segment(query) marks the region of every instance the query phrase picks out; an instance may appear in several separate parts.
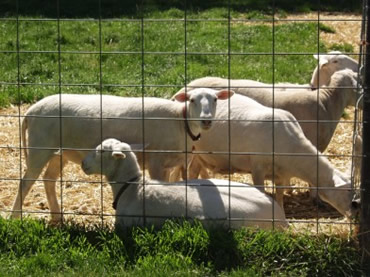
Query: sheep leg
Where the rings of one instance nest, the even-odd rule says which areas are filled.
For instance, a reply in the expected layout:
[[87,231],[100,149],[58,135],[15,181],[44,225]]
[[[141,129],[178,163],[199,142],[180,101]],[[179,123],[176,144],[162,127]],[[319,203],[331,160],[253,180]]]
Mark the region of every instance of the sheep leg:
[[188,179],[188,175],[187,172],[186,167],[182,166],[180,170],[181,170],[181,176],[182,180],[187,180]]
[[183,166],[177,166],[179,167],[174,167],[174,168],[171,172],[169,178],[169,182],[176,182],[180,180],[180,176],[183,175],[183,170],[184,170]]
[[20,218],[22,213],[21,211],[24,200],[33,185],[40,174],[41,174],[42,168],[27,168],[26,172],[20,182],[18,189],[17,195],[13,205],[11,216],[11,218]]
[[262,192],[265,192],[264,184],[265,176],[264,170],[261,168],[256,167],[252,169],[252,180],[255,187]]
[[[282,209],[284,209],[284,191],[286,190],[285,186],[286,187],[290,184],[290,180],[284,179],[282,180],[277,180],[276,185],[275,199]],[[283,186],[283,188],[278,188],[281,186]]]
[[53,152],[44,150],[36,149],[29,149],[28,157],[26,162],[27,166],[27,169],[22,179],[19,184],[17,195],[14,202],[10,218],[19,218],[22,212],[21,211],[24,200],[27,195],[31,189],[36,180],[40,175],[44,167],[48,162],[53,155]]
[[[200,173],[201,180],[202,179],[209,179],[210,177],[210,176],[206,168],[201,168]],[[213,173],[212,175],[214,175]]]
[[44,185],[48,202],[49,208],[51,215],[51,222],[60,222],[62,219],[61,209],[60,209],[56,193],[56,180],[60,175],[62,170],[66,164],[66,160],[59,156],[54,156],[50,162],[44,175]]
[[[198,179],[199,175],[201,174],[202,170],[204,171],[202,167],[203,167],[202,163],[197,155],[193,155],[193,156],[188,166],[188,171],[189,179]],[[202,178],[204,179],[208,179],[210,177],[203,178],[204,174],[203,174]]]
[[171,169],[165,169],[164,171],[164,175],[163,180],[167,181],[168,183],[171,175]]

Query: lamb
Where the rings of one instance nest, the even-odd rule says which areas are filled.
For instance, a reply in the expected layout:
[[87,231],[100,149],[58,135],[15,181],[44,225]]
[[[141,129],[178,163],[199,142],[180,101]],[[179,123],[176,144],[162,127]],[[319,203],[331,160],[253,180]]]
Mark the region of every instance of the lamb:
[[[112,138],[105,140],[85,157],[82,163],[82,169],[87,174],[103,174],[112,187],[114,199],[113,205],[116,209],[116,230],[123,230],[128,227],[147,224],[157,226],[161,224],[168,218],[187,218],[201,220],[207,228],[218,224],[227,227],[229,223],[233,229],[244,226],[255,226],[266,229],[276,228],[281,229],[288,226],[284,212],[272,198],[251,186],[234,182],[230,182],[230,196],[229,192],[229,181],[213,179],[207,180],[191,180],[187,182],[187,190],[185,182],[174,184],[163,184],[154,180],[145,180],[145,193],[140,168],[132,148],[127,144]],[[145,214],[143,208],[143,199],[145,199]],[[230,214],[231,220],[228,220]]]
[[[203,135],[202,139],[194,144],[195,149],[192,160],[189,166],[189,178],[197,178],[201,169],[206,168],[218,173],[251,173],[254,185],[263,189],[265,178],[273,179],[277,185],[289,185],[290,178],[296,177],[308,182],[310,186],[319,189],[318,193],[321,199],[335,208],[342,214],[348,216],[353,215],[355,211],[351,205],[353,194],[350,179],[333,167],[325,157],[321,155],[313,145],[305,136],[300,126],[292,114],[280,109],[273,109],[262,105],[250,98],[236,94],[230,100],[230,112],[227,103],[220,103],[217,110],[213,128]],[[280,206],[283,207],[283,192],[280,188],[276,190],[276,199]]]
[[338,51],[333,51],[326,54],[313,55],[319,62],[314,71],[310,83],[311,87],[314,88],[325,86],[329,86],[331,77],[335,72],[344,69],[350,69],[355,72],[358,72],[358,66],[359,68],[358,62],[349,56],[345,55]]
[[[336,72],[333,74],[328,87],[315,90],[290,89],[286,91],[280,91],[274,94],[269,90],[255,90],[244,88],[249,85],[249,81],[241,80],[230,80],[230,86],[235,92],[252,98],[265,106],[279,108],[290,112],[299,121],[304,133],[309,140],[322,152],[326,149],[335,131],[337,125],[343,113],[345,107],[350,106],[354,106],[360,94],[357,90],[357,74],[349,69],[345,69]],[[229,80],[215,77],[205,77],[190,82],[187,87],[188,92],[194,87],[228,88]],[[182,88],[178,93],[184,93],[186,89]]]
[[[23,201],[34,183],[41,173],[44,167],[48,164],[44,177],[45,189],[53,222],[61,220],[61,211],[56,197],[55,182],[61,171],[68,161],[80,164],[86,154],[84,150],[93,148],[105,138],[110,137],[116,137],[131,143],[144,143],[148,144],[147,150],[165,151],[165,153],[145,153],[144,166],[149,170],[149,174],[155,179],[164,180],[168,179],[169,169],[182,163],[184,156],[181,152],[191,148],[194,140],[200,137],[200,132],[208,129],[213,125],[211,120],[215,113],[217,99],[223,100],[228,98],[234,93],[227,90],[198,89],[193,95],[179,94],[175,97],[179,103],[164,99],[156,98],[128,98],[105,95],[53,95],[45,98],[33,105],[27,112],[22,124],[22,137],[25,154],[27,169],[19,185],[18,191],[12,210],[12,217],[20,217]],[[28,148],[26,137],[26,130],[28,130]],[[189,135],[185,145],[186,132]],[[185,118],[198,119],[190,121]]]

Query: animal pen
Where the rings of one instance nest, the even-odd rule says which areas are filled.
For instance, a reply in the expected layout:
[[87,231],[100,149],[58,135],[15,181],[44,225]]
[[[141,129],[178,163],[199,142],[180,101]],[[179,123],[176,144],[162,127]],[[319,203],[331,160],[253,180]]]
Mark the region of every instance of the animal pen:
[[[26,8],[22,6],[23,1],[15,1],[11,16],[1,18],[0,23],[6,24],[13,35],[12,42],[0,42],[0,55],[13,57],[14,74],[0,77],[1,93],[9,92],[13,101],[11,108],[1,108],[0,167],[0,207],[2,217],[10,216],[19,185],[26,168],[24,150],[53,150],[62,165],[63,151],[89,151],[95,148],[71,149],[63,145],[62,135],[74,135],[64,133],[60,123],[60,145],[51,149],[30,147],[22,143],[22,122],[30,105],[23,102],[39,100],[49,94],[58,94],[61,101],[64,93],[110,94],[142,97],[142,116],[138,118],[103,118],[103,104],[93,118],[100,121],[100,127],[93,136],[99,136],[100,142],[107,138],[104,133],[103,120],[139,120],[143,124],[155,120],[174,120],[174,118],[149,118],[145,116],[145,96],[160,96],[168,99],[183,87],[190,93],[189,81],[208,75],[199,75],[195,69],[200,65],[193,61],[205,62],[206,67],[213,67],[212,60],[222,59],[222,77],[228,80],[227,88],[233,90],[230,79],[250,79],[248,73],[258,59],[268,57],[270,67],[263,70],[268,71],[273,95],[281,85],[279,70],[285,66],[291,66],[302,57],[312,59],[312,54],[323,54],[321,32],[323,23],[328,25],[340,22],[348,24],[362,25],[356,39],[358,47],[344,53],[353,57],[359,62],[357,90],[363,94],[354,108],[349,109],[339,121],[326,121],[321,123],[338,123],[335,133],[326,152],[316,152],[315,157],[318,163],[319,157],[324,156],[338,169],[350,175],[351,189],[357,196],[361,195],[361,210],[359,218],[344,219],[335,209],[311,196],[306,182],[293,178],[286,194],[284,207],[288,221],[295,231],[308,230],[314,233],[339,233],[352,234],[356,229],[363,252],[364,263],[370,263],[369,209],[370,197],[370,164],[368,156],[370,152],[370,93],[368,89],[370,80],[370,29],[368,23],[370,1],[363,1],[363,17],[334,17],[321,11],[319,3],[317,11],[308,16],[299,15],[292,17],[281,16],[272,1],[271,17],[235,18],[232,12],[232,0],[227,3],[228,13],[216,18],[199,18],[188,12],[191,2],[185,1],[182,8],[174,12],[173,18],[152,18],[145,11],[145,5],[139,5],[137,14],[129,18],[112,18],[113,10],[105,11],[104,1],[96,1],[96,11],[87,18],[72,17],[58,0],[54,4],[54,12],[43,17],[24,18],[20,15]],[[70,163],[65,168],[59,167],[60,175],[57,179],[57,193],[63,219],[95,224],[111,225],[115,215],[112,205],[113,200],[110,188],[102,177],[88,177],[81,172],[80,166]],[[231,151],[233,141],[231,126],[232,119],[229,114],[225,136],[227,148],[220,151],[203,151],[187,146],[191,137],[184,135],[185,148],[180,151],[157,149],[142,149],[142,161],[150,154],[184,154],[184,170],[186,176],[188,163],[195,155],[228,155],[228,170],[216,173],[215,178],[252,184],[249,174],[234,173],[231,163],[232,158],[238,156],[270,156],[272,164],[281,156],[296,156],[301,153],[275,153],[275,125],[273,112],[271,121],[260,122],[272,127],[271,151],[262,153],[252,151],[242,152]],[[283,24],[313,23],[316,27],[316,40],[310,44],[315,46],[315,51],[284,51],[275,35]],[[21,217],[27,216],[43,218],[50,218],[50,212],[42,182],[54,181],[40,176],[20,209]],[[90,47],[71,46],[65,34],[72,24],[78,25],[91,24],[92,42]],[[196,34],[194,29],[199,28],[206,33],[207,26],[223,25],[222,39],[226,41],[222,48],[211,42],[204,48],[197,46],[197,39],[203,34]],[[28,61],[38,56],[51,58],[54,67],[46,73],[50,77],[30,78],[25,74]],[[248,45],[253,39],[253,32],[237,30],[255,25],[268,26],[271,35],[268,46],[261,50],[249,50]],[[151,79],[151,75],[159,77],[156,70],[163,74],[171,74],[152,66],[151,62],[162,59],[174,62],[171,66],[182,68],[180,76],[173,76],[174,83]],[[50,26],[49,35],[53,37],[54,47],[49,49],[43,47],[43,38],[27,38],[27,29],[33,26]],[[80,65],[80,70],[89,72],[95,77],[82,80],[78,74],[68,74],[71,69],[63,65],[68,56],[74,59],[95,60],[94,64]],[[109,76],[117,67],[109,67],[105,61],[124,59],[119,74],[125,74],[133,70],[136,82],[117,82]],[[166,47],[166,43],[159,45],[154,35],[147,30],[162,29],[160,40],[166,42],[173,26],[180,29],[175,51]],[[128,45],[122,48],[112,47],[128,30],[128,26],[133,26],[136,47]],[[268,194],[275,195],[275,174],[279,169],[272,166],[271,172],[272,180],[265,183]],[[240,60],[245,62],[244,77],[234,73],[234,66]],[[119,26],[123,34],[112,35],[105,32],[113,25]],[[141,140],[137,142],[146,145],[146,128],[141,128]],[[41,58],[32,72],[42,71],[44,66]],[[33,89],[42,92],[39,96],[31,97],[29,92]],[[306,88],[292,86],[288,89],[307,90],[308,83]],[[319,176],[318,167],[312,169],[312,174]],[[242,41],[243,47],[234,47],[238,40]],[[144,196],[142,217],[146,218]],[[35,47],[28,42],[33,39],[39,44]],[[61,112],[57,117],[61,124],[64,118]],[[230,222],[238,220],[230,215],[226,218]],[[313,195],[317,195],[319,188],[312,187]],[[202,71],[209,75],[215,72],[209,69]],[[362,136],[363,149],[358,143]],[[185,188],[190,185],[185,177]],[[358,106],[363,100],[363,110]],[[141,170],[146,171],[144,161]],[[323,190],[334,190],[324,186]],[[185,207],[184,217],[188,217]],[[303,120],[298,123],[311,123]],[[187,119],[176,118],[182,122]]]

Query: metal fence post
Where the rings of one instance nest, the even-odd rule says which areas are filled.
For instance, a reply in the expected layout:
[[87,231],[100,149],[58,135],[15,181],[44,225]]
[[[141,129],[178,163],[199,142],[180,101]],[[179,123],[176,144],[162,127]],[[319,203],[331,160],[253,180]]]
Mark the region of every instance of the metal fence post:
[[361,185],[361,201],[362,203],[360,219],[360,230],[359,239],[362,252],[362,263],[367,273],[370,273],[370,27],[369,23],[370,13],[370,0],[366,0],[366,18],[362,19],[366,21],[365,53],[364,63],[365,72],[364,81],[363,114],[363,157],[362,162]]

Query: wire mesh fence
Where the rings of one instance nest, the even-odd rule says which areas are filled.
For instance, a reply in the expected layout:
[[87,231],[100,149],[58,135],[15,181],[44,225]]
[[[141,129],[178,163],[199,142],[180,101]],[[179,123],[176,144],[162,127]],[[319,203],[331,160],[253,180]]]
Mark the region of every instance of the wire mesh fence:
[[[151,185],[143,185],[139,211],[124,216],[147,222],[154,218],[191,217],[194,206],[191,201],[198,197],[203,205],[204,220],[221,220],[231,226],[233,222],[264,221],[274,224],[280,220],[273,217],[280,205],[270,200],[270,219],[244,218],[231,214],[237,197],[233,191],[235,182],[254,184],[274,197],[282,191],[275,188],[286,189],[283,207],[289,223],[296,230],[309,229],[314,232],[352,232],[358,222],[342,217],[350,205],[348,193],[358,193],[360,185],[361,136],[362,114],[359,108],[362,83],[330,83],[318,88],[309,83],[315,67],[323,67],[323,53],[329,58],[339,55],[328,51],[337,50],[359,62],[357,71],[362,71],[364,51],[362,44],[356,42],[364,41],[366,16],[357,14],[334,15],[324,12],[318,1],[315,12],[290,15],[280,11],[278,1],[271,1],[268,13],[250,13],[251,8],[240,4],[240,10],[230,1],[210,10],[197,10],[190,1],[165,11],[150,11],[150,3],[140,3],[131,11],[112,18],[114,8],[122,10],[121,5],[111,6],[100,0],[90,7],[93,12],[86,17],[66,16],[65,2],[59,1],[43,16],[27,15],[25,3],[16,0],[13,10],[0,19],[3,37],[0,47],[0,55],[4,61],[0,78],[1,104],[14,106],[1,109],[0,114],[3,129],[0,149],[2,162],[0,185],[3,193],[1,213],[8,217],[15,208],[21,216],[27,215],[65,220],[109,224],[114,222],[115,211],[111,206],[114,198],[110,187],[102,176],[86,176],[80,168],[83,157],[107,138],[114,137],[125,142],[147,146],[137,153],[143,174],[142,184],[147,184],[149,176],[169,182],[171,170],[178,169],[172,183],[185,179],[181,185],[177,183],[174,189],[183,189],[180,199],[184,208],[178,214],[170,206],[154,213],[147,201],[152,192]],[[283,108],[286,102],[298,109],[295,119],[278,110],[260,107],[251,100],[245,105],[253,111],[241,108],[244,102],[235,95],[217,103],[217,111],[210,130],[201,130],[195,124],[205,118],[189,117],[191,101],[185,100],[185,113],[161,114],[161,108],[153,108],[153,97],[169,99],[183,87],[188,96],[197,87],[234,90],[242,94],[243,89],[268,94],[270,98],[269,106]],[[194,195],[192,182],[186,177],[192,174],[197,163],[203,175],[229,181],[226,186],[220,185],[220,196],[211,202],[223,207],[224,213],[221,218],[212,218],[211,207],[206,208],[207,196]],[[96,98],[81,98],[90,109],[74,114],[68,109],[80,100],[69,100],[68,94],[89,94]],[[56,95],[54,102],[39,106],[38,113],[26,112],[31,104],[49,95]],[[207,76],[224,77],[223,84],[204,83],[197,85],[189,82]],[[122,104],[122,110],[113,106],[123,102],[106,100],[107,94],[135,98],[134,102],[124,99],[128,104]],[[356,101],[330,96],[331,91],[351,93]],[[194,141],[186,128],[186,123],[201,133],[200,141]],[[26,117],[28,122],[27,146],[22,139],[22,122]],[[308,143],[299,126],[312,132],[310,141],[320,150]],[[176,110],[179,104],[164,101],[160,106]],[[251,79],[265,83],[235,83],[236,79]],[[324,135],[329,136],[329,145],[319,146]],[[351,187],[333,187],[351,180]],[[26,200],[14,204],[17,193]],[[327,175],[341,179],[338,184],[328,179]],[[318,70],[319,80],[324,79],[324,71]],[[319,194],[331,205],[317,199]],[[210,195],[215,184],[208,184]],[[245,187],[247,197],[252,187]],[[304,114],[304,108],[310,112],[311,117]],[[34,180],[32,190],[28,193],[29,186]],[[324,134],[329,128],[334,133]],[[319,54],[318,61],[311,57]]]

